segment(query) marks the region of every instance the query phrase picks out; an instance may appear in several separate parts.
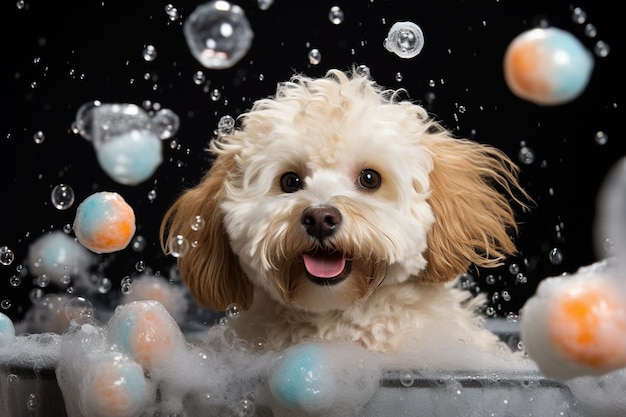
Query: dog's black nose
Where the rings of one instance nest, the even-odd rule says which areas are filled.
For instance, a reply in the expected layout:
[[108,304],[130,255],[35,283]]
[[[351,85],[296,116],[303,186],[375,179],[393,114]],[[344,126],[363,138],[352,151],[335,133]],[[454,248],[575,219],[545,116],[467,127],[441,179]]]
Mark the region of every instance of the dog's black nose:
[[342,220],[342,216],[338,209],[332,206],[321,205],[319,206],[312,206],[305,209],[302,214],[301,222],[305,227],[308,234],[314,237],[321,239],[330,235],[335,232]]

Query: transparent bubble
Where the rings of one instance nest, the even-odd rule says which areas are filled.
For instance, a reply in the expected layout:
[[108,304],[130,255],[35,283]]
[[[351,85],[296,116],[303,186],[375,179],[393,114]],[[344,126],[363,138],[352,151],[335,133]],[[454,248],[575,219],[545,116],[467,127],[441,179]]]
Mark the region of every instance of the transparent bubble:
[[251,45],[254,34],[242,8],[225,0],[215,0],[200,5],[189,15],[184,24],[184,35],[188,46],[193,56],[206,68],[215,69],[229,68],[235,65],[248,51]]
[[52,188],[51,195],[51,201],[54,207],[59,210],[66,210],[70,208],[73,204],[75,200],[75,196],[74,191],[69,185],[63,184],[59,184]]
[[37,410],[40,406],[40,397],[36,394],[32,393],[28,395],[28,396],[26,404],[27,409],[31,411]]
[[38,131],[33,134],[33,139],[36,144],[40,144],[44,142],[46,137],[43,131]]
[[144,47],[143,52],[143,57],[145,61],[150,62],[154,61],[157,57],[157,51],[155,46],[149,44]]
[[100,294],[105,294],[109,293],[112,287],[112,281],[106,277],[102,277],[98,280],[97,289]]
[[594,52],[596,56],[603,58],[608,56],[610,52],[610,46],[604,41],[600,40],[599,39],[594,46]]
[[520,272],[520,268],[518,264],[515,263],[511,263],[509,267],[509,272],[514,275]]
[[225,316],[229,319],[236,319],[240,316],[241,312],[241,308],[238,304],[234,303],[231,303],[227,308],[225,312]]
[[366,65],[362,65],[364,64],[357,66],[356,70],[355,71],[357,75],[368,77],[370,76],[370,68]]
[[15,258],[14,252],[7,246],[1,246],[0,249],[0,264],[1,264],[6,266],[11,265]]
[[127,277],[123,278],[120,284],[122,294],[124,295],[128,295],[132,293],[133,291],[132,281],[130,277]]
[[585,23],[587,19],[587,15],[586,11],[579,7],[575,7],[572,11],[572,15],[571,15],[573,23],[581,24]]
[[12,304],[11,300],[7,299],[2,299],[4,300],[0,301],[0,308],[4,309],[5,310],[9,310],[7,309],[11,308]]
[[204,220],[200,215],[196,215],[193,219],[190,226],[193,231],[198,231],[202,229],[205,225],[205,221]]
[[47,287],[50,283],[50,277],[45,274],[40,274],[36,279],[36,285],[37,285],[42,288],[43,288]]
[[139,235],[136,235],[133,239],[131,243],[131,245],[132,249],[136,252],[142,252],[145,248],[147,244],[146,240],[143,236]]
[[591,23],[589,23],[585,25],[584,29],[584,33],[587,37],[592,38],[596,37],[598,32],[596,26]]
[[203,71],[199,70],[195,72],[193,76],[193,80],[194,84],[199,85],[201,85],[205,83],[206,81],[206,76]]
[[254,416],[256,412],[255,405],[253,401],[249,399],[242,399],[237,405],[235,411],[237,417],[250,417]]
[[221,93],[219,89],[216,88],[211,91],[210,97],[212,101],[218,101],[221,97]]
[[142,260],[140,260],[135,263],[135,268],[138,272],[142,272],[145,270],[146,266],[144,261]]
[[403,80],[403,74],[401,72],[397,72],[395,75],[395,80],[398,82],[402,82]]
[[93,101],[85,103],[78,109],[73,125],[73,129],[76,133],[80,134],[83,138],[88,140],[92,140],[93,122],[93,113],[94,108],[99,107],[102,103],[98,100]]
[[521,147],[518,153],[518,158],[520,162],[526,165],[532,164],[535,160],[535,156],[534,151],[530,148],[526,146],[522,146],[524,147]]
[[65,314],[68,320],[73,323],[78,324],[84,324],[88,322],[93,321],[95,317],[94,310],[93,306],[90,301],[82,297],[76,297],[69,300],[65,306]]
[[152,124],[153,128],[161,139],[168,139],[174,136],[178,132],[180,125],[180,119],[178,115],[169,109],[159,109],[152,118]]
[[317,49],[311,49],[308,54],[309,63],[312,65],[318,65],[321,61],[321,52]]
[[344,20],[344,13],[342,9],[338,6],[332,6],[329,12],[329,18],[330,22],[336,25],[337,25],[341,24]]
[[406,387],[408,387],[412,386],[415,380],[415,375],[412,370],[406,369],[400,371],[399,379],[401,384]]
[[605,132],[601,131],[597,131],[594,136],[594,139],[597,144],[601,145],[605,145],[608,141],[608,136]]
[[509,301],[511,300],[511,296],[509,292],[505,290],[504,289],[501,293],[501,296],[504,301]]
[[16,287],[20,285],[22,281],[21,277],[17,275],[14,275],[9,278],[9,282],[11,286]]
[[562,263],[563,259],[563,255],[562,251],[558,248],[557,249],[556,247],[551,249],[548,255],[549,261],[554,265],[558,265]]
[[494,275],[490,274],[486,276],[485,280],[487,284],[492,285],[496,282],[496,279]]
[[260,10],[267,10],[273,5],[274,1],[275,0],[257,0],[257,3]]
[[148,191],[148,199],[149,201],[153,201],[157,198],[157,194],[156,190],[152,189]]
[[168,246],[169,253],[176,258],[184,256],[188,252],[189,248],[189,244],[185,237],[181,235],[176,235],[170,239]]
[[221,135],[228,135],[232,133],[234,129],[235,125],[235,120],[232,116],[228,115],[224,115],[219,119],[218,124],[218,134]]
[[384,42],[384,48],[402,58],[412,58],[418,55],[424,47],[424,37],[421,28],[413,22],[405,21],[403,22],[397,22],[392,25]]
[[170,21],[176,21],[179,17],[179,13],[177,8],[172,4],[167,3],[164,9],[167,16]]

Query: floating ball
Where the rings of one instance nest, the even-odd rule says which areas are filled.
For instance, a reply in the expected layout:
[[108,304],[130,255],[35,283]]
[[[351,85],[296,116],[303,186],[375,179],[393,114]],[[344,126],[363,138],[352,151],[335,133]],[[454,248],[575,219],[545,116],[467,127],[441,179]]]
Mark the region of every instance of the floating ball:
[[521,335],[529,355],[535,361],[546,376],[562,380],[584,375],[600,375],[626,366],[626,301],[623,290],[619,288],[606,276],[583,275],[574,277],[555,277],[542,281],[535,296],[527,301],[523,309]]
[[78,207],[73,226],[78,241],[87,248],[96,253],[108,253],[118,251],[127,247],[133,237],[136,228],[134,211],[118,193],[104,191],[93,194],[85,199]]
[[15,328],[13,323],[11,319],[6,315],[0,312],[0,348],[8,345],[14,341],[15,337]]
[[186,343],[184,336],[176,322],[163,305],[156,301],[148,300],[144,301],[136,301],[125,304],[117,308],[115,313],[109,321],[107,335],[107,340],[111,345],[116,345],[121,352],[127,354],[146,369],[152,369],[172,361],[181,350],[185,349]]
[[124,417],[139,416],[144,409],[154,401],[154,390],[149,382],[145,377],[143,369],[138,363],[127,359],[122,355],[117,354],[99,356],[86,375],[80,390],[80,407],[83,415],[98,417]]
[[72,277],[83,275],[94,262],[94,255],[87,250],[81,244],[77,243],[73,237],[61,231],[54,231],[43,235],[38,238],[29,246],[26,262],[30,272],[35,276],[40,276],[44,275],[57,285],[61,286],[68,285]]
[[151,131],[146,129],[136,130],[121,133],[102,142],[96,147],[97,159],[102,169],[116,182],[127,185],[137,185],[150,178],[162,162],[162,140]]
[[512,40],[507,48],[504,59],[504,74],[506,82],[511,91],[519,97],[539,105],[559,105],[573,100],[583,92],[589,81],[594,65],[592,54],[585,48],[577,38],[570,33],[557,28],[535,28],[522,33]]
[[318,413],[331,407],[336,399],[337,384],[331,369],[332,363],[326,351],[319,345],[298,345],[285,351],[284,355],[279,358],[280,361],[273,370],[269,378],[269,386],[274,397],[286,405],[311,413]]

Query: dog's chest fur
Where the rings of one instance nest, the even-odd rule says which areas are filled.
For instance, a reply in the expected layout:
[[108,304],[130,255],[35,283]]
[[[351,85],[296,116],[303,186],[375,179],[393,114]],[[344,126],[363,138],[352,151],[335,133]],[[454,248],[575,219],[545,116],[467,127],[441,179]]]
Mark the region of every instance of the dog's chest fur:
[[418,285],[413,282],[380,286],[370,297],[345,310],[331,310],[322,314],[291,309],[280,303],[273,302],[265,292],[257,288],[252,307],[231,323],[239,336],[251,342],[262,341],[270,348],[279,349],[312,338],[320,338],[330,340],[344,340],[356,343],[371,351],[386,352],[398,352],[410,350],[437,340],[448,340],[452,343],[465,343],[480,346],[492,351],[499,349],[497,336],[482,326],[483,318],[475,313],[484,300],[480,297],[474,297],[468,292],[449,286]]

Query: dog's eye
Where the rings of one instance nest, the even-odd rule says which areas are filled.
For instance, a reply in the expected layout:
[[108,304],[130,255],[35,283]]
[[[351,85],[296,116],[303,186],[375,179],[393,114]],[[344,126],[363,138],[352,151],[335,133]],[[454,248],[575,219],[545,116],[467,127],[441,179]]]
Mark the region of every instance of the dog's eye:
[[292,193],[297,191],[302,188],[302,183],[300,177],[296,173],[292,172],[287,172],[281,176],[280,180],[280,184],[281,190],[287,193]]
[[367,190],[371,190],[375,189],[379,187],[381,183],[381,178],[380,174],[376,171],[371,169],[364,169],[360,174],[357,179],[357,184],[361,187]]

